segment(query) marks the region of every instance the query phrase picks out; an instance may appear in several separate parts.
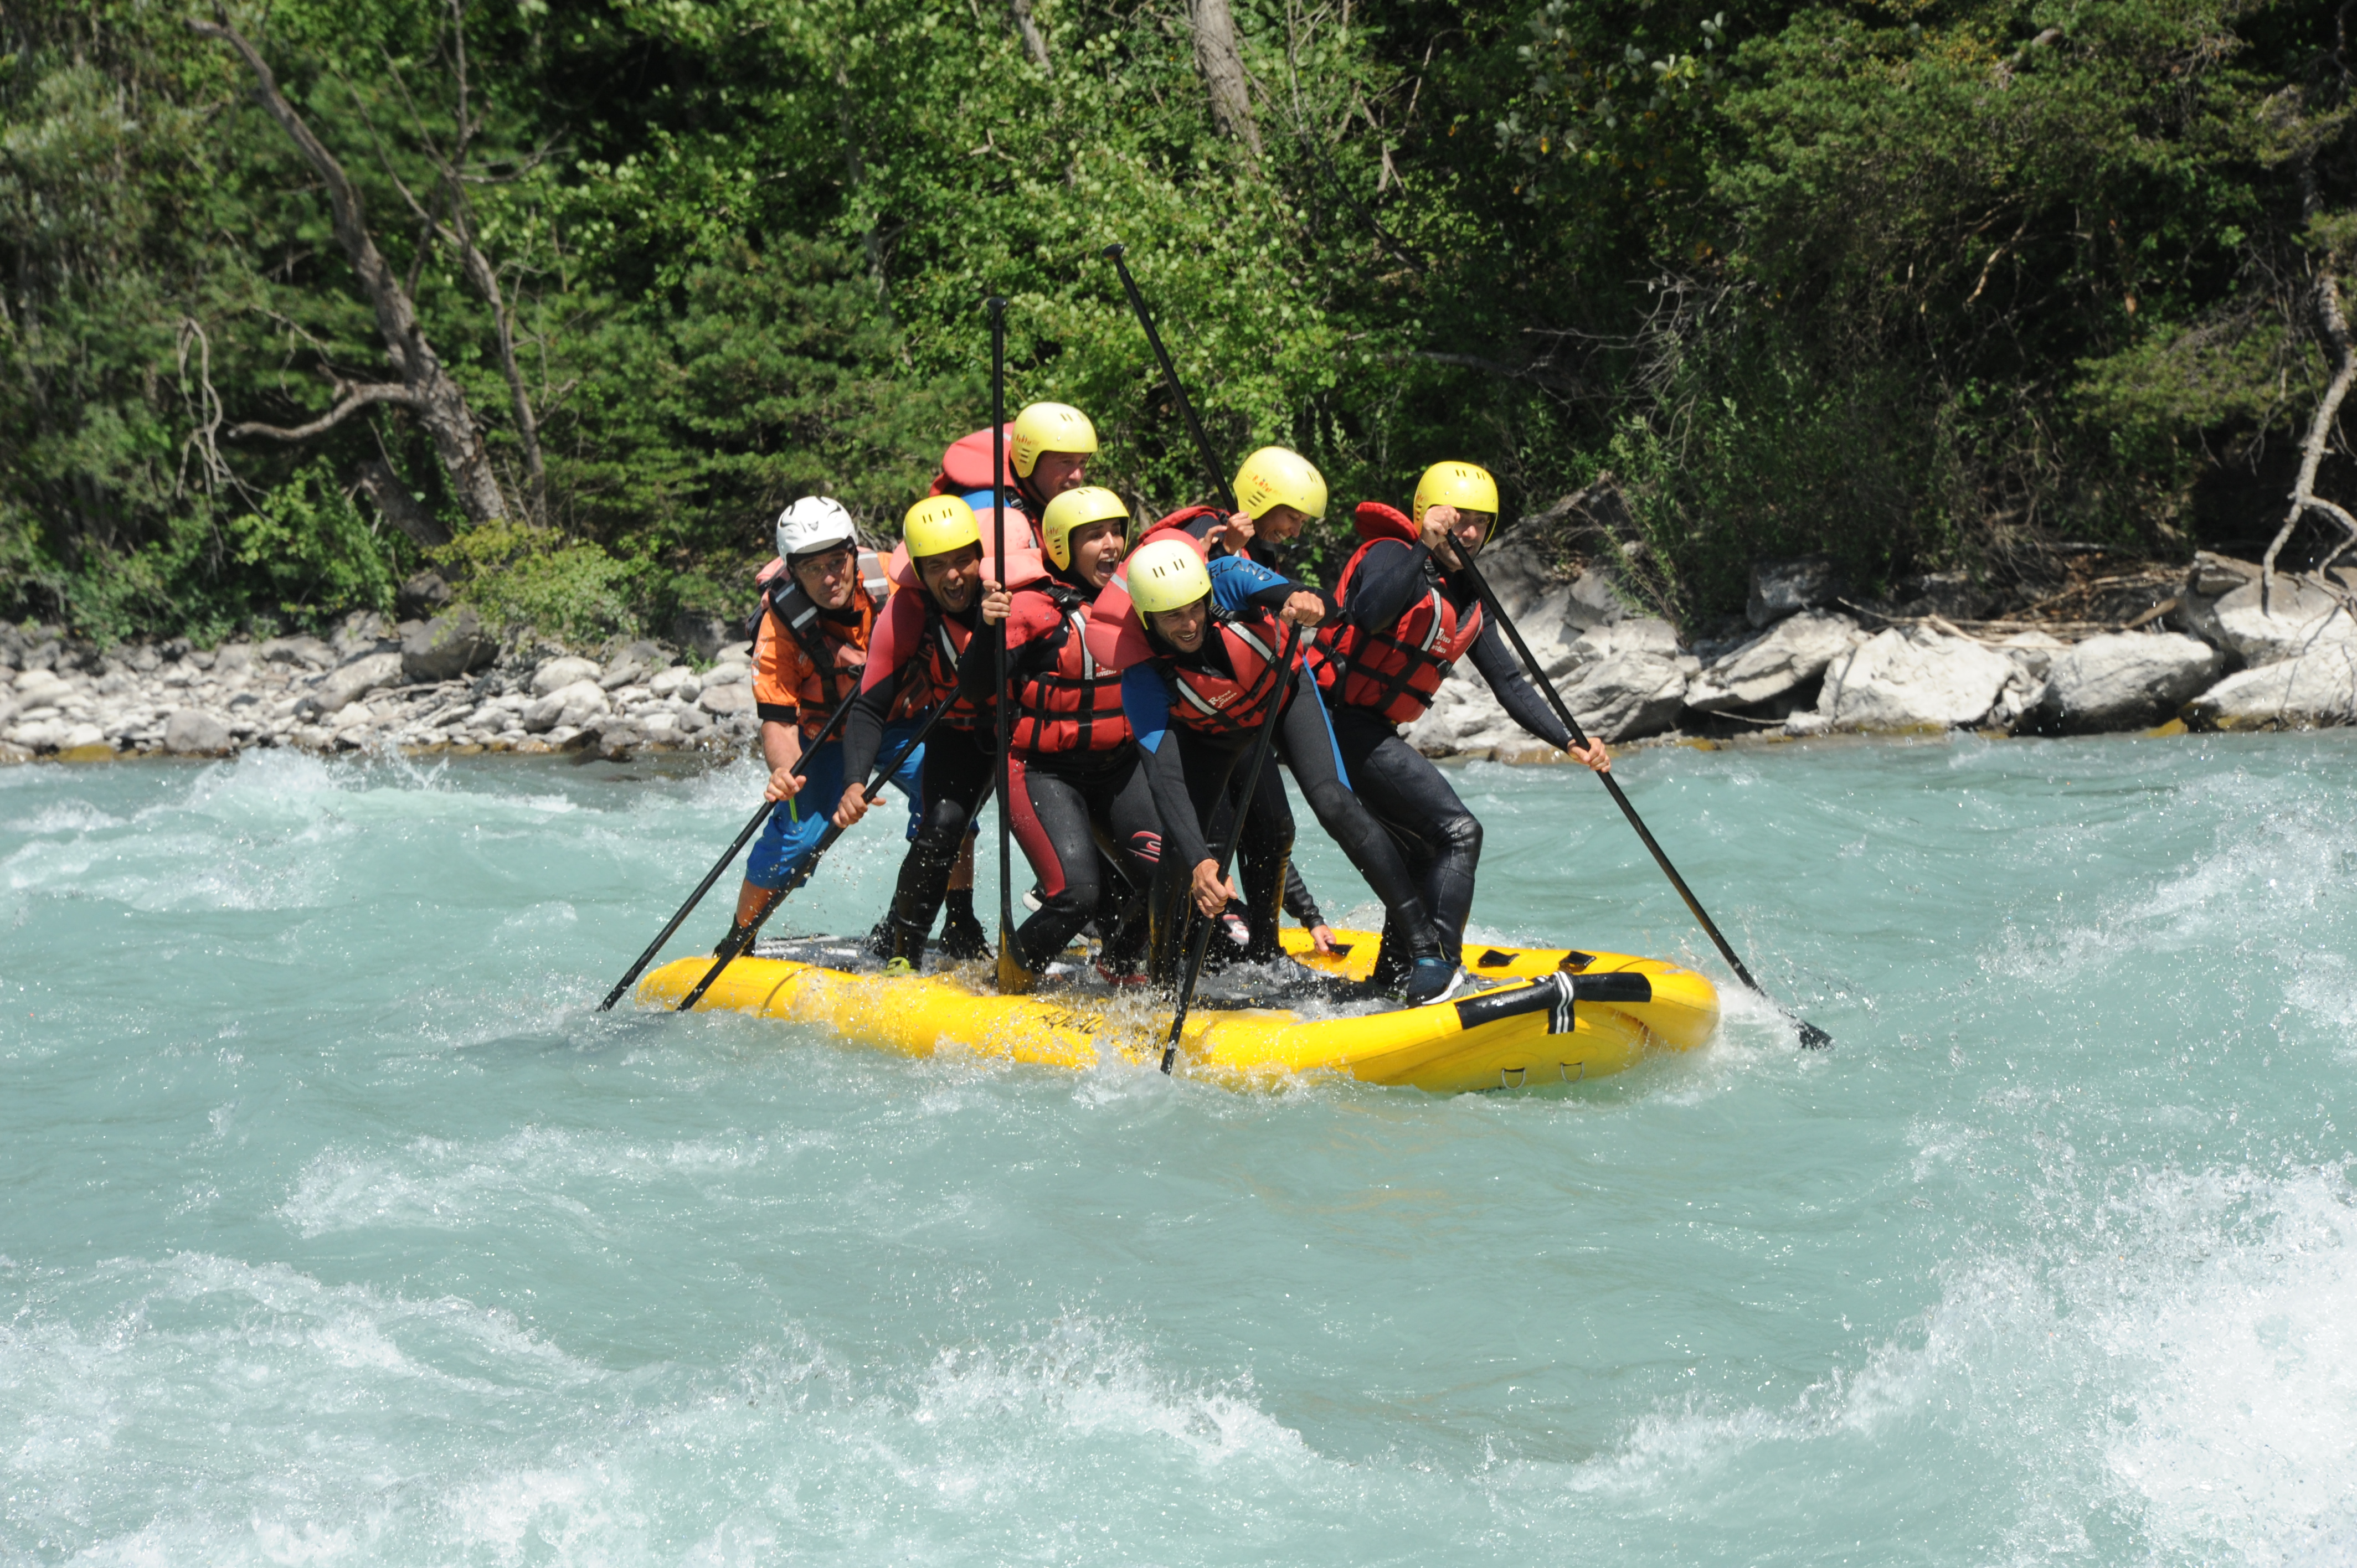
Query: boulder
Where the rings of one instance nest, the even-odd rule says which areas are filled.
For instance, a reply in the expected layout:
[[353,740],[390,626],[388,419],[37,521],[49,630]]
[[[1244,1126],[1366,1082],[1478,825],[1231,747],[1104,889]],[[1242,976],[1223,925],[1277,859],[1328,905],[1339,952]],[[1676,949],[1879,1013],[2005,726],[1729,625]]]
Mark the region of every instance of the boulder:
[[1762,628],[1787,616],[1830,603],[1838,592],[1838,576],[1831,558],[1819,555],[1786,560],[1764,560],[1754,563],[1745,616],[1752,626]]
[[716,717],[751,713],[755,704],[749,682],[726,681],[717,683],[706,683],[697,700],[697,706]]
[[682,611],[673,627],[672,641],[705,660],[714,659],[729,642],[742,643],[742,624],[728,618],[704,611]]
[[231,643],[224,645],[216,650],[213,672],[218,679],[227,682],[250,673],[253,665],[254,650],[250,643]]
[[59,703],[72,694],[73,687],[48,668],[32,668],[21,672],[14,682],[16,705],[21,710]]
[[413,682],[433,682],[453,679],[493,662],[499,653],[498,641],[486,630],[477,611],[471,606],[464,606],[404,631],[400,655],[404,678]]
[[661,645],[650,640],[639,640],[626,646],[607,664],[600,679],[601,686],[609,691],[642,681],[652,672],[665,668],[669,663],[668,656]]
[[396,611],[405,618],[430,618],[448,607],[453,596],[452,585],[436,571],[426,570],[414,575],[401,585],[396,595]]
[[2188,724],[2196,728],[2230,730],[2313,727],[2357,723],[2357,642],[2343,640],[2326,644],[2298,657],[2254,667],[2225,678],[2188,703],[2183,710]]
[[1907,631],[1890,628],[1829,664],[1816,710],[1835,728],[1853,730],[1898,730],[1975,725],[1987,716],[2008,683],[2018,678],[2014,662],[1974,641],[1920,628]]
[[2039,726],[2069,733],[2146,727],[2173,714],[2188,700],[2217,682],[2224,668],[2223,654],[2198,639],[2176,633],[2123,633],[2093,637],[2051,658],[2043,694],[2029,718]]
[[402,683],[404,659],[398,652],[382,652],[364,655],[330,672],[306,702],[314,714],[324,716],[337,714],[347,705],[371,693]]
[[[608,713],[608,698],[594,678],[584,678],[544,694],[522,714],[522,727],[529,732],[540,733],[560,728],[573,730]],[[746,694],[750,706],[749,687]]]
[[[335,661],[334,653],[327,644],[315,637],[302,636],[269,639],[256,646],[256,652],[268,663],[298,663],[313,669],[325,668]],[[152,656],[149,662],[140,667],[151,671],[157,666],[154,649],[141,650]]]
[[200,710],[183,708],[173,710],[166,721],[164,745],[167,750],[177,755],[221,755],[232,749],[232,737],[228,725],[218,716]]
[[692,701],[699,692],[701,683],[694,671],[684,665],[673,665],[652,677],[648,683],[650,691],[658,698],[670,698],[677,694],[683,701]]
[[551,660],[541,665],[533,676],[530,688],[536,694],[544,697],[565,687],[585,681],[595,684],[600,677],[601,668],[597,661],[583,658],[567,656]]
[[1838,614],[1803,610],[1777,623],[1769,632],[1712,663],[1690,684],[1686,696],[1687,706],[1711,712],[1754,706],[1792,693],[1820,678],[1831,661],[1856,648],[1866,637],[1854,621]]
[[[348,659],[384,650],[379,645],[388,640],[388,629],[382,617],[372,610],[355,610],[347,616],[329,639],[329,645],[340,659]],[[167,645],[167,656],[183,657],[188,650],[184,646],[177,653]]]
[[2261,584],[2255,580],[2241,584],[2205,607],[2191,610],[2196,634],[2224,648],[2245,664],[2265,666],[2328,644],[2346,642],[2357,636],[2357,621],[2338,596],[2311,583],[2279,573],[2263,607]]
[[1691,663],[1645,651],[1617,651],[1577,666],[1568,682],[1557,683],[1565,702],[1590,735],[1615,741],[1637,738],[1672,728],[1684,703]]

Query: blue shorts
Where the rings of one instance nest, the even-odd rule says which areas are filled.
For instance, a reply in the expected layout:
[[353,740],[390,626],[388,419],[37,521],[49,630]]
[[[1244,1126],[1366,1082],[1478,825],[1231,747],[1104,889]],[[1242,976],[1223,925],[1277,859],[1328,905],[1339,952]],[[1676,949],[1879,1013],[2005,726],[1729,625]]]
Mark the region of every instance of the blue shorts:
[[[843,746],[838,739],[805,753],[796,768],[807,781],[793,799],[780,802],[752,849],[744,879],[754,886],[770,891],[787,884],[798,865],[825,832],[829,816],[845,790]],[[920,780],[924,746],[914,747],[890,776],[890,781],[909,800],[907,838],[916,838],[922,810]],[[890,758],[916,735],[920,721],[906,719],[887,725],[878,759]]]

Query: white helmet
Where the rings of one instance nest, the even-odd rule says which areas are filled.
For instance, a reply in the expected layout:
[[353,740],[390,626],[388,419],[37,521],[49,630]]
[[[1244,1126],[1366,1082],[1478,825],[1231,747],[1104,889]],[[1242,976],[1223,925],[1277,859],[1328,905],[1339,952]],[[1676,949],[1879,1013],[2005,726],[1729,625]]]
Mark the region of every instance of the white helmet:
[[851,516],[840,503],[829,497],[807,496],[791,503],[778,516],[775,535],[778,554],[791,564],[798,558],[823,553],[856,542],[856,532]]

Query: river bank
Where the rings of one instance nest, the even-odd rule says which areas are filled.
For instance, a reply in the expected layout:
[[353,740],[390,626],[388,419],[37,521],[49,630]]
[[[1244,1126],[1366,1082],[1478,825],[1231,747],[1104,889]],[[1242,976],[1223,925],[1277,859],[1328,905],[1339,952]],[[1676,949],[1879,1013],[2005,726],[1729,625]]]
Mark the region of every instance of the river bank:
[[[2323,727],[2357,722],[2357,574],[2260,582],[2255,564],[2203,553],[2165,598],[2118,620],[2029,618],[1984,620],[1847,601],[1828,572],[1807,561],[1760,564],[1745,622],[1690,639],[1668,620],[1639,613],[1605,573],[1552,573],[1538,551],[1510,533],[1485,557],[1491,581],[1541,664],[1587,730],[1617,744],[1969,730],[1991,735],[2136,733],[2158,726],[2219,730]],[[219,756],[260,746],[337,752],[584,754],[614,758],[676,751],[726,754],[750,744],[756,730],[747,644],[714,632],[695,650],[640,639],[585,651],[494,635],[465,607],[399,624],[357,611],[326,638],[301,635],[197,650],[183,640],[102,649],[48,628],[0,627],[0,761],[97,761],[138,755]],[[1470,669],[1458,671],[1407,736],[1428,755],[1543,763],[1556,756],[1516,727]]]

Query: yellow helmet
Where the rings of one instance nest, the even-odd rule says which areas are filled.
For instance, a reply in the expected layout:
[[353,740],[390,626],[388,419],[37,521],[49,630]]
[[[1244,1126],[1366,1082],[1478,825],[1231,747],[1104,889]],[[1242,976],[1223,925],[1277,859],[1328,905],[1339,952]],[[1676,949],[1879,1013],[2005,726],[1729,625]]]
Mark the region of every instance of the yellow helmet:
[[944,554],[982,542],[975,512],[964,500],[953,496],[931,496],[919,501],[907,511],[903,523],[903,538],[911,559]]
[[1062,492],[1050,500],[1041,515],[1039,529],[1045,553],[1056,568],[1068,571],[1071,566],[1071,536],[1073,531],[1107,521],[1119,520],[1125,529],[1131,517],[1125,506],[1114,492],[1101,487],[1084,486]]
[[1436,464],[1426,471],[1415,491],[1413,505],[1415,521],[1420,526],[1429,505],[1445,504],[1460,510],[1495,514],[1499,511],[1499,498],[1495,480],[1489,472],[1469,463],[1450,461]]
[[1242,510],[1256,521],[1278,504],[1292,507],[1311,519],[1323,518],[1328,503],[1328,488],[1319,471],[1302,456],[1283,447],[1269,446],[1254,451],[1238,469],[1234,491]]
[[1129,558],[1124,568],[1131,602],[1143,613],[1170,611],[1194,603],[1212,592],[1205,560],[1190,543],[1181,539],[1165,538],[1149,542]]
[[1078,410],[1063,403],[1037,402],[1020,410],[1012,424],[1013,437],[1009,453],[1012,468],[1018,477],[1029,478],[1041,453],[1052,451],[1089,455],[1098,451],[1098,440],[1091,421]]

